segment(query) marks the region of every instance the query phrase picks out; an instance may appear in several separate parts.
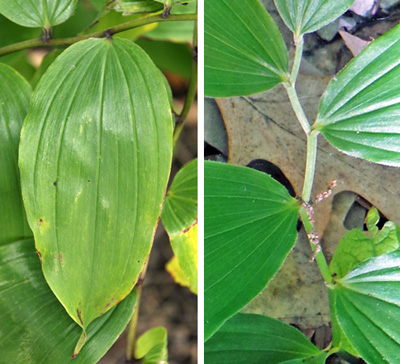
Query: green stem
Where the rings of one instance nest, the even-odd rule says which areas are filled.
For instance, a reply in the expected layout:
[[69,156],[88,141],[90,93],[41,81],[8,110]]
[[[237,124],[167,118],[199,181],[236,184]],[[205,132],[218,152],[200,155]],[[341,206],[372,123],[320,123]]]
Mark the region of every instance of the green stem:
[[177,118],[177,123],[174,132],[173,141],[174,148],[179,138],[190,111],[192,105],[195,99],[196,94],[197,90],[197,77],[198,73],[197,54],[197,20],[194,27],[193,46],[192,63],[190,79],[187,93],[185,101],[183,108],[181,112]]
[[[323,277],[326,283],[331,284],[333,283],[333,279],[331,274],[329,268],[322,250],[319,250],[315,255],[315,259]],[[300,217],[303,223],[303,225],[307,234],[313,233],[312,232],[314,228],[312,224],[309,219],[306,209],[303,205],[300,209]],[[317,245],[311,244],[310,243],[312,251],[315,252],[316,246]]]
[[67,38],[51,39],[45,43],[40,39],[33,39],[17,43],[1,48],[0,49],[0,56],[5,55],[26,49],[43,46],[68,46],[85,39],[94,38],[100,38],[113,35],[121,32],[142,26],[153,23],[171,21],[190,21],[197,20],[197,14],[177,14],[171,15],[164,19],[159,13],[158,15],[152,15],[114,26],[104,31],[100,31],[85,35]]
[[306,202],[310,201],[313,184],[315,173],[316,162],[317,154],[317,141],[318,131],[313,130],[307,137],[307,153],[306,166],[302,196],[302,200]]
[[138,281],[136,285],[136,306],[133,314],[130,321],[127,332],[126,356],[126,361],[131,363],[134,361],[134,357],[136,345],[137,337],[137,328],[139,313],[140,302],[142,293],[143,282],[146,274],[148,264],[148,260],[147,260],[141,273],[140,273]]
[[297,95],[295,88],[293,83],[285,82],[283,84],[286,90],[293,109],[304,131],[308,136],[311,132],[311,128]]
[[293,86],[295,85],[298,75],[302,58],[304,42],[304,40],[303,36],[298,37],[300,38],[295,38],[294,43],[295,41],[295,56],[290,77],[290,81]]

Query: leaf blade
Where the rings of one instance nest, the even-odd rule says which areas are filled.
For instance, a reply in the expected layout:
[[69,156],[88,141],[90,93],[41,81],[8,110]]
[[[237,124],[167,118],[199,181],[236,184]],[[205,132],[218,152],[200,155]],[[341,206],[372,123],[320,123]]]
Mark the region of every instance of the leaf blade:
[[49,288],[43,276],[39,259],[35,251],[33,239],[27,239],[0,247],[0,314],[1,325],[0,330],[0,349],[3,360],[17,364],[49,362],[56,362],[86,364],[95,364],[106,352],[112,345],[123,331],[132,315],[136,300],[136,291],[132,292],[124,301],[100,318],[96,319],[88,330],[88,339],[83,349],[75,359],[71,358],[75,344],[81,333],[80,327],[70,318]]
[[284,80],[288,72],[288,57],[286,48],[281,35],[272,19],[258,0],[252,0],[244,2],[240,0],[222,1],[217,2],[210,0],[205,0],[205,95],[219,97],[235,96],[252,94],[272,88]]
[[0,13],[12,21],[26,27],[38,27],[49,28],[52,26],[62,23],[71,17],[76,8],[78,1],[76,0],[63,0],[54,2],[50,0],[31,2],[27,2],[23,0],[0,0]]
[[399,266],[400,260],[400,252],[396,251],[381,256],[372,258],[355,268],[333,287],[336,297],[336,313],[338,321],[348,339],[363,359],[368,362],[378,364],[395,362],[399,359],[400,347],[400,336],[398,331],[400,306],[400,270]]
[[307,359],[312,357],[319,356],[319,359],[313,363],[323,364],[328,355],[317,348],[299,331],[292,327],[277,320],[264,316],[252,314],[237,314],[228,320],[205,344],[205,359],[208,364],[222,364],[227,363],[237,364],[245,362],[250,364],[263,362],[271,364],[288,363],[299,363],[308,363]]
[[300,0],[274,0],[276,6],[285,23],[288,27],[297,37],[307,33],[313,32],[332,22],[350,8],[354,0],[337,1],[321,0],[308,0],[304,1]]
[[316,123],[312,128],[319,129],[326,139],[336,148],[347,154],[377,163],[393,166],[400,166],[400,126],[398,117],[400,100],[397,96],[399,92],[400,64],[397,55],[400,48],[400,27],[397,26],[373,42],[361,53],[349,63],[329,85],[322,98]]
[[243,307],[262,290],[278,269],[294,244],[297,235],[296,228],[299,206],[298,201],[291,197],[285,188],[266,174],[247,168],[205,161],[205,231],[204,235],[205,273],[204,279],[205,295],[205,338],[207,339],[230,317]]
[[0,164],[2,167],[2,172],[0,175],[0,197],[3,214],[0,220],[0,245],[7,244],[19,240],[33,236],[27,221],[21,194],[20,177],[18,167],[18,149],[20,133],[23,121],[28,111],[29,103],[32,91],[27,81],[20,76],[15,70],[8,66],[0,63],[0,81],[2,85],[0,92]]
[[[42,254],[44,274],[50,286],[74,320],[84,328],[94,319],[115,305],[131,291],[149,253],[168,178],[172,154],[172,122],[167,93],[159,72],[139,47],[124,39],[102,40],[94,39],[78,43],[68,49],[52,64],[39,83],[34,94],[30,111],[24,125],[21,138],[20,165],[24,197],[30,225],[34,231],[37,249]],[[50,139],[57,142],[46,143]]]

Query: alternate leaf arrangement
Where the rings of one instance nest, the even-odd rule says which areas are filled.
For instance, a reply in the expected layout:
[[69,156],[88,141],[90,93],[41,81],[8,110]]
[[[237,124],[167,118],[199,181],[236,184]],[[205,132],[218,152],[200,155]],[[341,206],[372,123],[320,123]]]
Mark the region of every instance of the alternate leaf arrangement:
[[[292,33],[296,51],[290,70],[287,49],[278,28],[259,0],[205,0],[205,95],[215,97],[226,97],[246,95],[268,90],[280,84],[285,88],[294,111],[307,138],[307,157],[302,197],[292,198],[285,187],[266,174],[249,168],[207,161],[205,165],[205,363],[324,363],[333,353],[346,353],[372,364],[400,363],[400,276],[399,229],[389,221],[380,232],[376,225],[379,219],[379,212],[374,208],[369,211],[366,220],[369,236],[360,230],[350,231],[341,241],[329,267],[322,251],[314,225],[313,203],[329,195],[334,182],[324,194],[311,199],[317,152],[317,139],[320,134],[334,147],[351,156],[390,166],[400,167],[400,59],[400,25],[379,37],[332,79],[321,99],[317,119],[310,125],[296,92],[296,82],[302,57],[304,34],[320,29],[344,13],[352,5],[353,0],[330,1],[320,0],[274,0],[280,15]],[[329,292],[333,341],[324,351],[316,347],[297,329],[274,319],[258,315],[237,313],[265,287],[280,267],[296,241],[296,225],[299,215],[308,235],[312,252],[311,257],[318,265]]]
[[[195,97],[197,81],[197,61],[189,55],[189,88],[182,112],[174,112],[170,86],[147,52],[134,42],[139,34],[150,31],[144,25],[152,25],[151,31],[160,22],[164,22],[170,36],[184,31],[185,26],[169,28],[169,20],[190,21],[191,31],[183,37],[193,39],[193,48],[197,46],[196,2],[183,11],[178,1],[136,1],[132,10],[125,1],[117,1],[128,6],[125,11],[133,20],[124,23],[121,16],[116,24],[101,31],[70,38],[51,38],[53,27],[76,15],[78,23],[87,15],[77,0],[28,2],[20,0],[0,0],[0,14],[23,27],[43,28],[42,37],[5,46],[0,51],[4,55],[36,46],[70,46],[62,52],[52,52],[31,79],[34,91],[28,81],[9,65],[0,62],[0,163],[1,167],[0,182],[1,220],[0,230],[0,350],[2,363],[68,363],[73,359],[75,363],[94,364],[105,354],[131,320],[128,336],[127,360],[167,362],[167,331],[162,327],[151,330],[135,341],[139,298],[155,231],[160,215],[169,235],[174,253],[172,273],[176,281],[197,292],[197,160],[193,160],[179,171],[167,193],[164,209],[161,213],[171,168],[173,149]],[[94,1],[91,7],[94,17],[99,12],[99,24],[105,23],[116,12]],[[120,37],[114,34],[133,29],[137,32],[135,37],[130,34]]]

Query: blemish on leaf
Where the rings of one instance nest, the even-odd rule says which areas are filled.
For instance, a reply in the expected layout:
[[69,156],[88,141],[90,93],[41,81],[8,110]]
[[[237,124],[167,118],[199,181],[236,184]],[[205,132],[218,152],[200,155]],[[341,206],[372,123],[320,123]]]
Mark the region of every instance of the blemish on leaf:
[[57,185],[57,181],[54,181],[53,184],[53,186],[56,186]]
[[36,248],[35,246],[35,249],[37,253],[39,256],[40,261],[42,264],[42,258],[41,254]]
[[88,182],[89,183],[92,181],[89,179]]
[[77,310],[77,314],[78,318],[82,325],[83,327],[83,324],[84,326],[83,321],[81,317],[81,312],[78,308]]
[[60,261],[62,268],[64,266],[63,255],[64,254],[60,253]]

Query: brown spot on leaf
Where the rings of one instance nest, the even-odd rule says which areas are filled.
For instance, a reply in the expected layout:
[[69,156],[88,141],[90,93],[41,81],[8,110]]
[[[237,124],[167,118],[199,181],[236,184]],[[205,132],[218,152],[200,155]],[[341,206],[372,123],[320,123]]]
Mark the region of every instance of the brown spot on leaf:
[[83,327],[83,324],[84,326],[83,321],[81,317],[81,312],[78,308],[77,310],[77,314],[78,318],[82,325]]
[[39,255],[40,261],[42,264],[42,258],[41,254],[36,248],[35,246],[35,249],[38,255]]
[[64,266],[63,255],[64,254],[60,253],[60,261],[62,268]]

